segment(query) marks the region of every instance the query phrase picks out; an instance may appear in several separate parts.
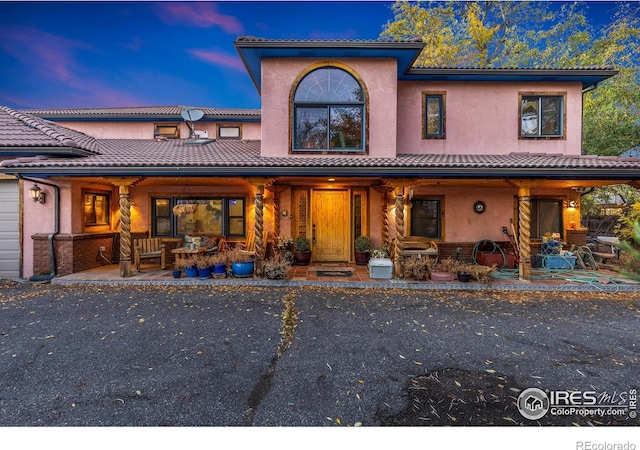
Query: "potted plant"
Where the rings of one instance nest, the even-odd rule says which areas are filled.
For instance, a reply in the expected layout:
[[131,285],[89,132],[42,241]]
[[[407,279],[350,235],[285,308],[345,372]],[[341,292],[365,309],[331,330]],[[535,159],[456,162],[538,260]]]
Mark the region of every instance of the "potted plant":
[[389,252],[387,246],[381,246],[371,251],[371,255],[368,264],[369,274],[370,278],[375,278],[392,279],[393,264],[389,256]]
[[382,246],[375,249],[371,250],[370,258],[375,259],[385,258],[389,258],[389,251],[387,247],[386,246]]
[[493,280],[492,273],[496,270],[496,265],[490,266],[481,265],[477,264],[467,264],[462,267],[462,271],[458,273],[458,278],[460,281],[460,273],[464,273],[468,273],[472,279],[474,279],[482,283],[490,284]]
[[172,273],[173,278],[177,278],[176,279],[181,277],[182,271],[184,268],[184,264],[182,260],[178,259],[174,261]]
[[370,257],[371,245],[371,241],[369,237],[365,235],[359,235],[355,240],[354,244],[355,250],[354,254],[355,258],[356,265],[367,265]]
[[404,270],[403,274],[405,279],[409,278],[417,280],[425,280],[430,270],[430,258],[422,257],[419,255],[413,255],[409,257],[404,259]]
[[212,268],[212,275],[215,277],[222,277],[226,275],[227,255],[223,253],[219,252],[219,253],[212,255],[209,257]]
[[184,269],[187,277],[194,278],[198,276],[198,268],[197,268],[195,259],[192,257],[187,257],[182,259],[182,264],[184,264]]
[[291,266],[291,262],[287,259],[285,255],[281,253],[276,253],[265,261],[263,266],[266,277],[270,279],[286,279],[289,274],[289,270]]
[[430,269],[430,279],[433,281],[451,281],[455,280],[456,273],[458,272],[463,263],[457,260],[450,257],[447,257],[434,264]]
[[311,248],[309,239],[300,236],[295,239],[294,244],[294,256],[296,265],[305,266],[310,264],[311,256]]
[[203,279],[209,278],[211,275],[211,263],[208,256],[203,254],[195,255],[194,258],[198,272],[199,277]]
[[227,252],[227,257],[231,264],[232,273],[234,277],[248,277],[252,275],[254,270],[254,259],[250,254],[244,253],[238,248],[233,248]]

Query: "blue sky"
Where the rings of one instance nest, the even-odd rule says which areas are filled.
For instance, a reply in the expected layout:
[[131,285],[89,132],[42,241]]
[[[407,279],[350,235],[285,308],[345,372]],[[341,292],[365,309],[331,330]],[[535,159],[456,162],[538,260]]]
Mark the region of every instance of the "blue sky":
[[[233,45],[237,36],[251,36],[278,39],[376,39],[386,23],[393,20],[390,1],[251,2],[246,1],[198,2],[48,2],[0,2],[0,104],[18,109],[140,106],[145,105],[184,105],[227,108],[260,108],[260,99]],[[609,2],[590,2],[593,17],[601,20],[614,5]]]

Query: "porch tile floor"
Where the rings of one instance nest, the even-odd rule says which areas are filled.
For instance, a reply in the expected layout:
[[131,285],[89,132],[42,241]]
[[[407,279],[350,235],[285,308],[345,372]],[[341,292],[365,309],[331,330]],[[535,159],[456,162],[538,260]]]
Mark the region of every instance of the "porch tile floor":
[[[134,270],[130,278],[120,278],[118,265],[109,265],[51,279],[51,284],[129,284],[133,285],[150,284],[225,285],[284,286],[313,286],[367,288],[442,289],[476,290],[483,289],[534,291],[568,291],[597,290],[607,292],[630,291],[640,291],[640,284],[621,278],[614,272],[601,269],[597,271],[576,270],[571,272],[549,274],[535,269],[532,272],[534,280],[529,282],[521,281],[515,276],[507,276],[496,279],[489,285],[475,282],[465,283],[454,281],[449,282],[370,278],[367,266],[360,266],[352,264],[313,264],[309,266],[295,266],[291,268],[288,280],[272,280],[254,277],[244,278],[186,278],[183,272],[181,279],[174,279],[170,270],[162,270],[159,266],[151,264],[142,264],[140,273]],[[318,270],[331,272],[333,270],[351,270],[351,276],[318,276]]]

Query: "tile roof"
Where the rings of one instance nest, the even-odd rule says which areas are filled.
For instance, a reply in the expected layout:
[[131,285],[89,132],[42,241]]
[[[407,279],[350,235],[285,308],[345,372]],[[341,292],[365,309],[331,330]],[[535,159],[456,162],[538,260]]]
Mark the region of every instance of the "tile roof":
[[25,153],[21,150],[36,148],[40,154],[46,153],[43,148],[48,148],[50,153],[59,154],[75,154],[82,155],[96,152],[96,141],[93,137],[42,119],[2,106],[0,110],[0,148],[11,148],[20,153]]
[[576,156],[570,157],[552,154],[513,153],[506,155],[458,155],[404,154],[394,158],[376,158],[363,155],[293,155],[285,157],[260,157],[260,141],[219,140],[199,145],[188,145],[185,140],[169,140],[165,141],[108,139],[95,141],[100,153],[84,158],[59,157],[46,159],[17,162],[6,166],[7,172],[44,173],[51,175],[76,175],[101,173],[105,174],[172,175],[222,174],[239,176],[260,174],[266,176],[291,175],[326,175],[328,168],[333,173],[356,176],[371,175],[391,177],[400,176],[470,176],[557,177],[578,176],[598,178],[636,179],[640,173],[640,159],[596,156]]
[[579,71],[607,71],[614,70],[614,67],[610,65],[591,65],[589,66],[554,67],[464,67],[442,66],[437,67],[429,66],[414,66],[414,70],[453,72],[459,71],[474,72],[539,72],[558,71],[562,72]]
[[405,43],[416,44],[423,47],[426,46],[420,37],[415,37],[404,39],[397,39],[388,37],[384,37],[373,39],[279,39],[263,38],[251,36],[239,36],[236,41],[240,43],[254,43],[281,44],[302,46],[319,45],[325,46],[326,45],[343,44],[347,45],[370,44],[400,45]]
[[235,108],[215,108],[180,105],[174,105],[172,106],[149,106],[127,107],[95,108],[37,109],[20,111],[26,114],[53,119],[84,119],[107,118],[147,118],[151,117],[176,119],[182,120],[181,113],[183,109],[200,109],[205,115],[204,119],[213,118],[245,117],[249,119],[259,119],[261,110],[257,109]]
[[464,82],[468,81],[513,82],[580,82],[583,88],[593,86],[619,73],[610,66],[599,66],[552,68],[519,68],[497,67],[493,68],[453,67],[413,67],[414,63],[426,45],[419,37],[403,40],[386,39],[366,40],[324,40],[268,39],[252,37],[239,37],[234,44],[259,93],[262,85],[261,60],[265,58],[351,58],[356,57],[383,58],[393,58],[397,60],[398,81],[447,81]]

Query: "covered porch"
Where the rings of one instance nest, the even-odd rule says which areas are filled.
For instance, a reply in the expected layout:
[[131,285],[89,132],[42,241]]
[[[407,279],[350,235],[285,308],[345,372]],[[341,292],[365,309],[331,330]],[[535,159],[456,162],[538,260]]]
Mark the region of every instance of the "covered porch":
[[[532,281],[520,280],[517,271],[498,271],[490,284],[474,282],[418,280],[407,280],[371,278],[367,267],[347,263],[339,265],[331,264],[314,264],[307,266],[293,266],[290,270],[288,280],[271,280],[259,277],[241,278],[186,278],[184,274],[178,279],[173,278],[170,270],[163,270],[156,264],[142,264],[142,270],[125,279],[120,276],[118,264],[107,265],[51,279],[51,284],[114,284],[183,286],[201,285],[214,287],[218,285],[266,286],[281,287],[306,286],[327,287],[427,290],[431,289],[442,290],[493,290],[528,291],[574,291],[589,290],[609,293],[640,290],[640,283],[623,277],[614,270],[601,268],[597,270],[554,270],[532,269]],[[325,274],[339,268],[343,268],[352,273],[348,276],[334,276]]]

